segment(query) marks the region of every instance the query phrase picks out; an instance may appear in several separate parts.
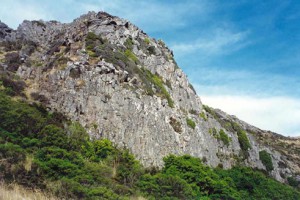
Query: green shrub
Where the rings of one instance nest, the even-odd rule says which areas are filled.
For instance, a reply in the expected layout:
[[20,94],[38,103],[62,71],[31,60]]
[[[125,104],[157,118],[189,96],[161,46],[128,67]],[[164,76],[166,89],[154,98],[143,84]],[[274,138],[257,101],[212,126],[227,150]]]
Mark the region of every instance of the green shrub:
[[231,137],[230,139],[226,133],[225,133],[223,129],[220,129],[219,134],[219,136],[222,142],[227,146],[229,146],[229,144],[231,140]]
[[144,42],[149,45],[150,43],[150,39],[148,38],[146,38],[145,37]]
[[[165,87],[164,88],[164,84],[161,78],[157,75],[153,74],[148,70],[144,68],[142,68],[140,76],[146,86],[146,88],[147,94],[152,95],[154,94],[163,98],[167,99],[168,103],[168,105],[172,108],[174,107],[174,103],[169,93]],[[157,92],[155,94],[152,88],[153,86]]]
[[287,180],[289,185],[293,187],[298,187],[299,183],[300,185],[299,181],[295,180],[297,179],[293,177],[288,177]]
[[195,129],[196,125],[196,124],[192,119],[188,118],[186,118],[186,120],[187,124],[190,128]]
[[266,150],[262,150],[264,151],[260,151],[259,154],[259,158],[262,162],[264,166],[265,166],[267,171],[272,171],[274,169],[271,156]]
[[205,121],[207,121],[208,120],[206,114],[203,112],[202,112],[198,115]]
[[238,139],[240,146],[242,150],[245,154],[246,155],[247,155],[246,152],[249,151],[247,150],[251,148],[251,145],[249,140],[245,131],[241,129],[239,129],[237,133],[238,135]]

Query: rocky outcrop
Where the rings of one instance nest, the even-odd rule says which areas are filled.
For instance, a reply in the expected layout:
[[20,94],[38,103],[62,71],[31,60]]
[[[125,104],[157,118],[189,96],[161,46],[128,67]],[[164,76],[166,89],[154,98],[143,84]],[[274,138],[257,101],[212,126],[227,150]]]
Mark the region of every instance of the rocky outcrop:
[[[169,154],[189,154],[203,159],[208,165],[229,168],[237,164],[241,164],[265,170],[266,168],[260,158],[260,151],[266,151],[271,156],[274,170],[268,172],[278,180],[283,181],[287,177],[299,172],[299,164],[290,159],[288,154],[284,154],[274,146],[260,140],[266,132],[251,126],[221,111],[212,109],[203,105],[183,72],[177,65],[174,60],[172,51],[161,41],[157,41],[129,22],[103,12],[98,13],[90,12],[68,24],[64,24],[54,21],[47,22],[39,21],[24,21],[13,34],[6,32],[5,41],[21,41],[22,47],[9,46],[3,41],[1,48],[3,60],[0,64],[4,70],[19,75],[27,84],[27,95],[29,99],[42,102],[51,110],[56,110],[63,113],[73,120],[79,121],[88,131],[91,137],[99,138],[104,137],[109,139],[119,146],[129,148],[145,166],[156,166],[161,167],[163,163],[162,158]],[[10,62],[8,57],[17,52],[19,62]]]
[[9,28],[7,25],[0,21],[0,42],[3,38],[4,40],[6,36],[11,34],[13,30],[14,29]]

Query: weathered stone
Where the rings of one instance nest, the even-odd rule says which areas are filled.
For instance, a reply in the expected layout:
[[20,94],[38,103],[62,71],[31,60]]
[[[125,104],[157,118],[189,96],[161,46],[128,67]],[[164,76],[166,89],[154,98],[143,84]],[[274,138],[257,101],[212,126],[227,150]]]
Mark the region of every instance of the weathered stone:
[[[88,131],[91,136],[98,138],[104,137],[109,139],[120,147],[127,147],[146,166],[163,166],[163,156],[171,154],[188,154],[201,158],[206,158],[206,164],[215,167],[222,162],[224,168],[229,168],[239,163],[255,168],[265,169],[259,158],[259,151],[265,150],[271,153],[274,169],[270,174],[278,180],[283,181],[280,173],[290,175],[300,171],[297,160],[278,152],[277,147],[261,142],[259,136],[270,137],[275,135],[249,125],[219,110],[214,110],[214,114],[205,111],[205,119],[194,113],[203,113],[203,106],[200,99],[191,88],[186,75],[177,66],[173,60],[173,53],[169,49],[150,38],[151,44],[144,42],[147,35],[131,23],[103,12],[98,13],[90,12],[67,24],[38,21],[24,21],[13,34],[5,34],[5,40],[15,41],[15,36],[26,41],[32,41],[38,46],[21,64],[16,73],[23,79],[30,83],[32,88],[47,99],[47,106],[53,110],[57,110],[63,113],[73,120],[79,121]],[[236,122],[246,132],[252,148],[248,150],[248,157],[244,159],[240,158],[241,148],[236,130],[225,130],[231,140],[228,146],[210,132],[215,129],[218,135],[219,129],[226,129],[226,123]],[[101,36],[109,47],[107,51],[108,55],[116,55],[116,51],[121,58],[110,58],[112,63],[95,56],[85,43],[85,38],[89,31]],[[124,43],[128,37],[132,38],[133,48],[129,51],[124,49]],[[156,87],[151,75],[144,74],[149,71],[161,80],[161,85]],[[170,119],[175,119],[180,131],[170,125]],[[187,118],[195,121],[195,127],[191,128],[187,122]],[[148,55],[150,44],[156,48],[152,55]],[[0,40],[2,31],[8,28],[0,23]],[[25,65],[29,60],[35,61],[36,65]],[[98,128],[89,129],[90,125],[96,123]],[[40,67],[39,63],[49,67]],[[0,62],[1,67],[6,65]],[[281,161],[284,165],[278,166]],[[5,71],[8,67],[3,67]]]

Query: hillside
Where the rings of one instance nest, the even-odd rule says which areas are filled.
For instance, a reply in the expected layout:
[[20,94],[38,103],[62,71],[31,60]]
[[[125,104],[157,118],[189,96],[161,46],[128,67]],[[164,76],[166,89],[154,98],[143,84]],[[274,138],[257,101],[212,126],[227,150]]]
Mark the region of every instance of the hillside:
[[1,121],[0,128],[0,178],[6,184],[2,184],[0,198],[9,199],[26,198],[35,197],[39,199],[54,195],[58,199],[107,199],[111,200],[122,199],[206,199],[283,199],[292,200],[300,198],[300,193],[290,186],[297,187],[297,182],[293,179],[289,180],[290,187],[270,178],[264,173],[240,166],[225,171],[221,166],[215,168],[210,168],[204,164],[205,160],[185,155],[181,156],[169,155],[164,158],[164,166],[161,170],[154,168],[144,168],[127,149],[116,148],[109,140],[105,139],[98,140],[89,138],[87,133],[81,125],[76,122],[71,122],[59,113],[48,113],[44,108],[37,104],[30,105],[25,99],[21,99],[23,90],[2,86],[0,92],[0,117]]
[[183,72],[177,65],[174,59],[172,51],[162,41],[151,38],[137,27],[127,21],[103,12],[96,13],[90,12],[67,24],[54,21],[25,21],[15,30],[11,29],[4,24],[0,22],[0,62],[1,84],[7,94],[12,95],[32,103],[39,103],[49,111],[63,114],[68,120],[79,122],[84,128],[92,139],[108,139],[119,148],[126,148],[146,167],[157,167],[161,169],[164,165],[163,158],[171,154],[178,155],[190,155],[203,160],[208,166],[228,169],[234,166],[245,166],[262,170],[279,181],[287,183],[291,180],[299,181],[300,165],[300,144],[299,139],[289,138],[273,133],[261,130],[221,111],[204,106]]

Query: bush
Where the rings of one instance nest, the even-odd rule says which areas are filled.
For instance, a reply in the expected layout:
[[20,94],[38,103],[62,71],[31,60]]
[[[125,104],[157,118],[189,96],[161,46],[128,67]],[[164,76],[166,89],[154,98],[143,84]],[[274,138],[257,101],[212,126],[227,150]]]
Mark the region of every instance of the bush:
[[188,118],[186,118],[186,120],[187,124],[190,128],[195,129],[196,125],[196,124],[192,119]]
[[161,97],[167,99],[169,107],[173,108],[174,107],[174,103],[169,93],[165,87],[164,88],[164,84],[161,78],[157,75],[153,74],[148,70],[144,68],[142,68],[142,70],[140,74],[140,76],[146,86],[147,93],[150,95],[153,95],[154,93],[152,87],[154,87],[156,91],[156,95]]
[[207,121],[208,120],[206,114],[203,112],[202,112],[198,115],[205,121]]
[[251,147],[251,145],[246,133],[244,130],[239,129],[237,133],[238,135],[238,140],[241,148],[245,156],[249,155],[247,153],[248,149],[250,149]]
[[148,38],[146,38],[145,37],[144,42],[149,45],[150,43],[150,39]]
[[297,179],[293,177],[288,177],[287,180],[289,185],[293,187],[298,187],[299,183],[300,185],[299,181],[295,180]]
[[270,155],[266,150],[262,150],[264,151],[260,151],[259,154],[259,158],[262,162],[268,172],[273,170],[274,169],[271,156]]
[[219,136],[222,142],[227,146],[229,146],[229,144],[231,140],[231,137],[230,139],[226,133],[225,133],[223,129],[220,129],[219,134]]

